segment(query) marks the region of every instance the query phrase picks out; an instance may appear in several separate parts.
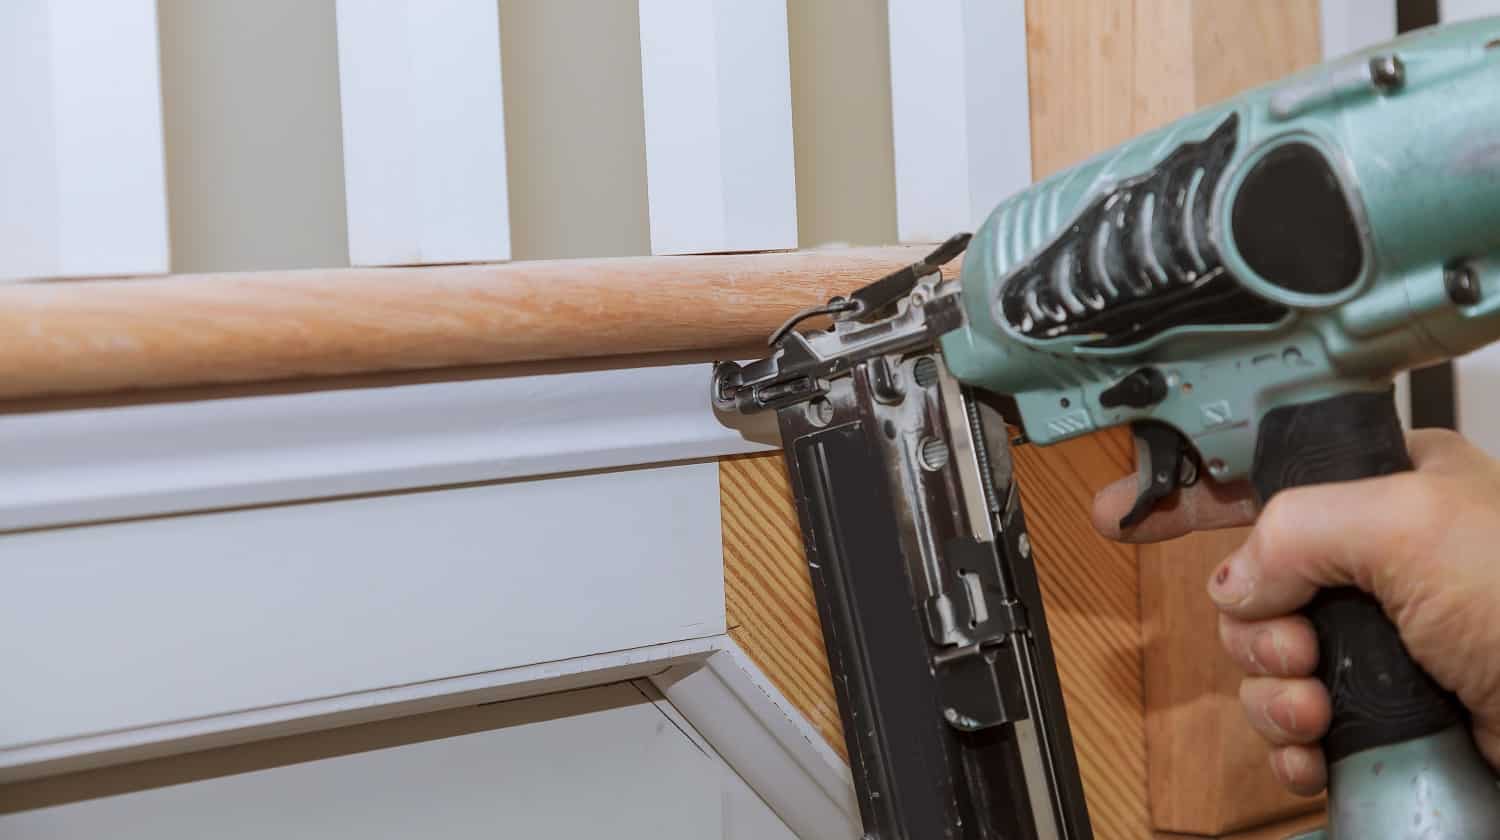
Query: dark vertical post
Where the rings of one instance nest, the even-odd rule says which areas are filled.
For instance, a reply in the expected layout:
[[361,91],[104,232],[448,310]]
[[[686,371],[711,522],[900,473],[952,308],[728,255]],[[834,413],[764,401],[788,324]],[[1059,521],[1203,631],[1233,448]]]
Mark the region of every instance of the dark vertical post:
[[[1457,428],[1456,378],[1454,364],[1450,361],[1410,372],[1410,414],[1413,428]],[[1440,23],[1439,0],[1397,0],[1397,30],[1402,33]]]

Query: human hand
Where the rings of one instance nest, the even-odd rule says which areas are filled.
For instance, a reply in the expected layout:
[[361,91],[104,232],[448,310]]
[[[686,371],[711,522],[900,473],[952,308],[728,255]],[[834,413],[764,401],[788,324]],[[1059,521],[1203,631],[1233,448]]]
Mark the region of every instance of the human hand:
[[1132,476],[1101,490],[1092,508],[1095,527],[1105,536],[1128,542],[1155,542],[1197,531],[1254,524],[1246,543],[1215,569],[1207,588],[1220,611],[1219,634],[1226,651],[1247,673],[1239,693],[1252,726],[1272,744],[1272,772],[1293,792],[1313,796],[1327,785],[1327,768],[1318,740],[1326,733],[1331,712],[1328,692],[1313,675],[1319,650],[1310,622],[1296,612],[1321,588],[1352,585],[1373,594],[1396,625],[1412,657],[1471,711],[1476,742],[1489,763],[1500,767],[1500,557],[1500,464],[1452,432],[1423,429],[1407,436],[1415,472],[1350,482],[1289,489],[1277,494],[1258,516],[1248,484],[1218,486],[1206,481],[1187,489],[1138,526],[1122,534],[1117,524],[1137,492]]

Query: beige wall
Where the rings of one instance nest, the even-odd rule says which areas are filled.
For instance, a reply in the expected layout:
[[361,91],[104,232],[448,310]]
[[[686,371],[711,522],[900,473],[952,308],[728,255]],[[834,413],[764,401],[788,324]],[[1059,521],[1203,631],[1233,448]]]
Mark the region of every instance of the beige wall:
[[160,0],[158,8],[161,57],[172,271],[185,272],[337,266],[348,265],[334,5],[332,0]]
[[646,163],[637,4],[632,0],[500,0],[501,44],[513,257],[518,259],[649,254],[650,250],[646,198]]
[[800,245],[814,247],[831,243],[886,244],[896,241],[895,175],[892,137],[886,0],[788,0],[788,14]]
[[[334,0],[159,0],[172,269],[183,272],[341,266],[348,264]],[[632,0],[498,0],[513,252],[516,259],[646,254],[650,251],[637,4]],[[800,246],[893,243],[896,229],[886,6],[884,0],[787,0]]]

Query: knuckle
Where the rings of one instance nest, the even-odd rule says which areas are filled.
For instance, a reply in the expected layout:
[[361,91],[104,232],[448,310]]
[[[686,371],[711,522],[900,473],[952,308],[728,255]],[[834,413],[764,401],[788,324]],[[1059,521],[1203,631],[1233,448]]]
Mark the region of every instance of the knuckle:
[[1293,538],[1296,530],[1296,503],[1299,496],[1295,491],[1286,491],[1272,498],[1263,510],[1247,541],[1246,548],[1254,558],[1262,563],[1274,562]]
[[1421,449],[1434,452],[1461,452],[1472,447],[1467,439],[1454,430],[1443,428],[1426,428],[1410,431],[1407,436],[1408,449]]
[[1403,524],[1408,536],[1415,538],[1420,542],[1425,542],[1444,531],[1456,508],[1464,503],[1463,493],[1456,493],[1451,481],[1444,476],[1418,472],[1402,476],[1393,500],[1395,510],[1389,511],[1390,521]]

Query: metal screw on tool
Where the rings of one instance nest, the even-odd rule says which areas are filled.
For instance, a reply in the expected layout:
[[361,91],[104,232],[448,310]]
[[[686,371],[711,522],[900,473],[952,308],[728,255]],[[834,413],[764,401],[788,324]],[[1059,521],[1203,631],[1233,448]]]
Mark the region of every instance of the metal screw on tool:
[[1371,80],[1377,89],[1384,93],[1391,93],[1403,87],[1405,80],[1405,65],[1397,55],[1383,55],[1372,59],[1370,63]]
[[1457,305],[1473,305],[1479,303],[1482,297],[1478,275],[1472,264],[1465,263],[1449,268],[1445,274],[1445,287],[1450,300]]
[[834,407],[827,399],[819,397],[812,400],[806,405],[805,412],[810,423],[816,427],[822,428],[828,425],[834,417]]
[[921,442],[919,448],[919,459],[923,468],[935,472],[941,470],[948,464],[950,457],[949,447],[943,440],[933,437],[928,437]]

